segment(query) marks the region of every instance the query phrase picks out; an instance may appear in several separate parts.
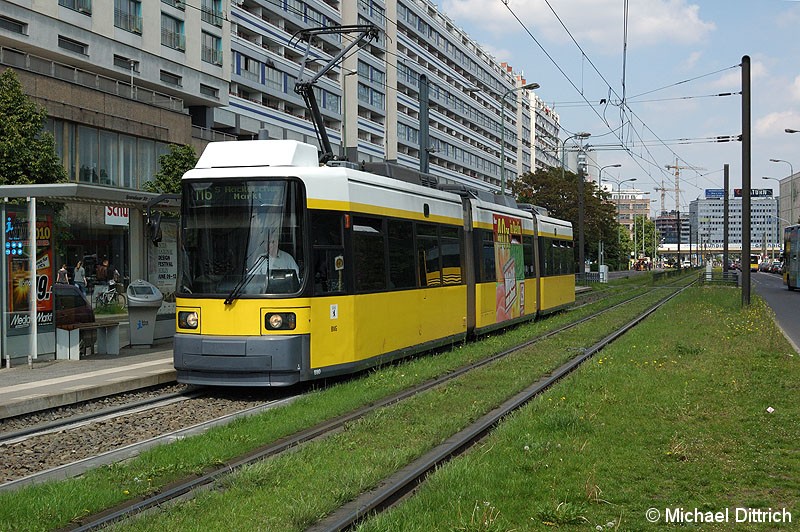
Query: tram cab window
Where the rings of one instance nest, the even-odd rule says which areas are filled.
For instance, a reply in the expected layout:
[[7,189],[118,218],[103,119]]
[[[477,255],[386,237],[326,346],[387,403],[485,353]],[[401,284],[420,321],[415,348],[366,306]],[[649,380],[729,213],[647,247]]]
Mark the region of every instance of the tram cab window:
[[308,262],[303,254],[305,229],[303,224],[304,198],[302,184],[298,180],[274,178],[266,179],[253,178],[249,179],[231,179],[189,182],[184,185],[181,246],[184,256],[181,262],[181,292],[224,296],[234,299],[240,295],[297,294],[303,282]]

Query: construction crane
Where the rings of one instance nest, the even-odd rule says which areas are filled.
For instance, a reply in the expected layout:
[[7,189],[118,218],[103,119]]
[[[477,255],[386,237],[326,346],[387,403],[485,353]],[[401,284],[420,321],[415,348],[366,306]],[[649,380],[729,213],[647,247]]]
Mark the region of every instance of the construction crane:
[[[349,51],[356,46],[361,46],[368,40],[375,40],[379,34],[377,26],[370,24],[365,25],[358,25],[327,27],[321,27],[301,30],[295,33],[289,41],[290,46],[295,40],[307,39],[307,42],[297,81],[294,88],[295,92],[303,97],[307,108],[311,114],[312,121],[320,147],[320,163],[323,164],[335,158],[327,133],[325,124],[314,93],[313,88],[315,82],[338,64]],[[318,58],[310,58],[311,40],[313,36],[346,33],[360,33],[355,39],[307,80],[304,75],[308,64]]]
[[660,203],[661,207],[660,212],[662,214],[666,212],[665,209],[665,193],[667,190],[664,186],[664,182],[662,178],[661,183],[661,187],[657,187],[653,190],[660,192]]
[[[680,189],[679,185],[680,175],[680,170],[685,169],[689,169],[699,171],[705,171],[707,168],[703,168],[691,166],[681,166],[678,164],[678,160],[676,157],[675,165],[665,165],[665,168],[675,170],[675,189],[676,211],[680,213]],[[664,194],[662,190],[662,210],[663,208]],[[663,182],[662,185],[663,188]]]

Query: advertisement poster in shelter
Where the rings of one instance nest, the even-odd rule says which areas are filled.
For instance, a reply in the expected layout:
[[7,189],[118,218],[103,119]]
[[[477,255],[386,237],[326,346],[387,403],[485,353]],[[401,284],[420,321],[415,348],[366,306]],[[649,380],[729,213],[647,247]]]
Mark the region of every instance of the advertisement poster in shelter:
[[[7,329],[9,336],[27,334],[30,327],[30,263],[31,255],[29,229],[27,214],[13,211],[7,213],[4,225],[5,231],[5,256],[8,278],[6,309]],[[37,217],[36,230],[36,280],[37,322],[40,332],[52,330],[54,322],[52,285],[54,268],[53,261],[53,220],[51,215],[47,214]]]
[[496,275],[496,321],[498,322],[522,316],[525,312],[524,275],[522,236],[522,224],[521,219],[495,214],[493,214],[493,222]]
[[175,311],[175,295],[177,280],[178,264],[178,253],[177,238],[178,228],[177,221],[169,219],[161,219],[162,241],[148,247],[148,280],[158,288],[164,297],[163,303],[157,314],[173,315]]

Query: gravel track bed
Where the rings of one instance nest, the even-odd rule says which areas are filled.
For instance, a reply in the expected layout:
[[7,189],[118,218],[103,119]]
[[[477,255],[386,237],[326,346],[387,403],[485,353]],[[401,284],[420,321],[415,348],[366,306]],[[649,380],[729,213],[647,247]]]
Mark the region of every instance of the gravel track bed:
[[65,405],[57,408],[40,411],[0,420],[0,435],[11,433],[37,426],[85,414],[101,411],[109,408],[133,403],[174,393],[184,392],[193,389],[189,386],[178,384],[173,385],[153,387],[100,398],[80,403]]
[[[4,458],[0,464],[0,484],[119,448],[246,409],[265,402],[266,397],[253,397],[231,394],[227,396],[202,397],[179,402],[166,406],[95,423],[69,430],[65,430],[32,438],[18,443],[0,446],[0,454]],[[104,409],[113,405],[104,400],[95,402],[87,408]],[[136,394],[125,394],[128,402],[139,401],[147,397]],[[51,415],[58,415],[49,412],[41,415],[40,423],[52,421]],[[4,422],[2,428],[5,433],[22,428],[8,429]],[[63,418],[77,415],[74,411]],[[103,403],[100,407],[94,407],[94,403]],[[159,395],[166,393],[161,387]],[[131,395],[136,395],[137,399],[131,399]]]

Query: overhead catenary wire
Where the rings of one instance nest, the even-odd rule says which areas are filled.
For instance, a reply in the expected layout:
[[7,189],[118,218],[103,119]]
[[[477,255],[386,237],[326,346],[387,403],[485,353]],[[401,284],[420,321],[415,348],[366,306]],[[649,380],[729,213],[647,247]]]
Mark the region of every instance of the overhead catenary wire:
[[[655,138],[660,140],[659,136],[622,100],[604,76],[592,61],[574,37],[569,29],[555,10],[549,1],[545,0],[545,2],[570,38],[598,75],[614,94],[621,100],[620,105],[625,107],[630,113],[630,115],[640,121],[643,127],[647,129]],[[531,32],[505,0],[501,0],[506,8],[517,21],[523,29],[561,73],[564,77],[589,104],[581,90],[577,90],[575,84]],[[665,144],[661,144],[665,147],[674,155],[676,159],[685,163],[689,166],[693,166],[677,153]],[[655,157],[647,150],[648,155],[653,159],[647,162],[664,174],[663,168],[655,162]],[[600,118],[606,126],[610,128],[609,122],[602,117]],[[635,128],[631,127],[632,131],[637,137],[641,138]],[[738,67],[738,64],[722,70],[721,71]],[[620,141],[625,144],[623,138],[619,137]],[[590,106],[595,112],[599,117],[599,113]],[[653,180],[653,175],[647,174]],[[636,164],[646,172],[638,163]],[[622,123],[627,123],[623,118]],[[632,121],[628,121],[632,125]]]

